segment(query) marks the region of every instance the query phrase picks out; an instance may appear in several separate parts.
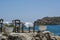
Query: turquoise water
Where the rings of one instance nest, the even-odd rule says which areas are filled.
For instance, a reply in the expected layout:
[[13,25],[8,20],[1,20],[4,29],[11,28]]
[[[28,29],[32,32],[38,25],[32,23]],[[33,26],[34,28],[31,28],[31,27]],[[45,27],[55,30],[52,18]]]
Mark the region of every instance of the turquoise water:
[[56,35],[60,36],[60,25],[47,25],[47,30],[54,33]]
[[[46,25],[47,27],[47,31],[49,31],[55,34],[56,35],[60,36],[60,25]],[[36,28],[34,29],[39,30],[39,27],[37,26],[34,27]]]
[[[46,25],[47,27],[47,31],[49,31],[55,34],[56,35],[60,36],[60,25]],[[35,26],[35,30],[39,30],[39,27],[37,26]],[[23,28],[26,30],[28,30],[28,28]]]

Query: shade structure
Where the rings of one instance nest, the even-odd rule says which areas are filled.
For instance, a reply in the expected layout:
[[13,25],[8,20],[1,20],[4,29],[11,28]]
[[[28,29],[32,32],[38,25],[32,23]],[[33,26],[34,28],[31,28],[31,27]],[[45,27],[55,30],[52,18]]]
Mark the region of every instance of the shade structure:
[[12,22],[14,25],[15,26],[13,31],[16,32],[18,32],[19,34],[20,30],[20,20],[18,19],[14,19],[16,20],[12,20]]

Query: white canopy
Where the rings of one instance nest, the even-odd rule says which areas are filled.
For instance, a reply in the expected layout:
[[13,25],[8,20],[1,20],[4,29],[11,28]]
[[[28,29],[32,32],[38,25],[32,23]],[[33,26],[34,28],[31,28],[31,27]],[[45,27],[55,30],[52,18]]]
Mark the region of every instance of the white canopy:
[[24,25],[28,28],[29,27],[33,27],[33,23],[29,22],[26,22]]

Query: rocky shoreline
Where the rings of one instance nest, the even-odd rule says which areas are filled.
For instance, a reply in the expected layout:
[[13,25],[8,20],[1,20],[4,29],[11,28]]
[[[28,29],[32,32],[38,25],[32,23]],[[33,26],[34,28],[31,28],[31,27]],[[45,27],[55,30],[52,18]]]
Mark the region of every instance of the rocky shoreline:
[[5,33],[0,33],[0,40],[3,40],[1,39],[6,40],[18,40],[16,39],[21,40],[19,39],[24,40],[60,40],[60,36],[55,36],[50,34],[52,33],[46,31],[42,32],[38,31],[40,32],[31,33],[33,32],[29,33],[16,33],[12,32],[8,34],[7,33],[7,37]]

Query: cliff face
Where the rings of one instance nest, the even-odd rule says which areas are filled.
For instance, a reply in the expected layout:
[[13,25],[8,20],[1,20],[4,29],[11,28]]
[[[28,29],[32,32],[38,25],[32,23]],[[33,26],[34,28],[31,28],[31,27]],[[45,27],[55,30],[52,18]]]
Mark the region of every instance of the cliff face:
[[59,25],[60,23],[60,17],[45,17],[41,19],[37,19],[34,23],[36,25]]

